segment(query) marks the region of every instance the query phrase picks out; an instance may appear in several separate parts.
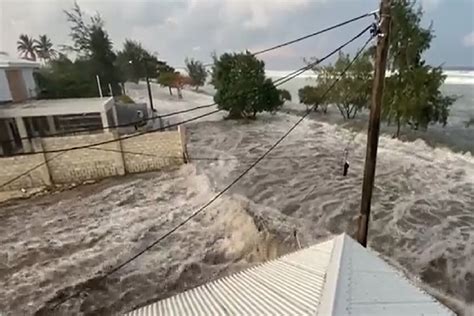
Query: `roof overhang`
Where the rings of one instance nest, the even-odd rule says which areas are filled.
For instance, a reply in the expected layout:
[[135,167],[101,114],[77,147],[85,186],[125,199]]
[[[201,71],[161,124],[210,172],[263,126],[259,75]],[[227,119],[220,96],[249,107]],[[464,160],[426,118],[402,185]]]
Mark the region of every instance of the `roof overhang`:
[[112,97],[107,98],[86,98],[64,99],[54,99],[32,100],[26,102],[16,103],[11,103],[0,105],[0,118],[30,117],[39,116],[44,116],[65,115],[76,114],[93,113],[106,111],[112,107],[114,103]]

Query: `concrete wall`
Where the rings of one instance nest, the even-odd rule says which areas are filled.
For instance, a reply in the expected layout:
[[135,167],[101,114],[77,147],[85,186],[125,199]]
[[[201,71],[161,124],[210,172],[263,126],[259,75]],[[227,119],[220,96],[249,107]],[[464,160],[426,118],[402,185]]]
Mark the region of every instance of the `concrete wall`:
[[126,171],[132,173],[142,172],[150,170],[156,170],[171,165],[175,165],[183,162],[183,154],[180,134],[176,131],[172,131],[168,132],[158,132],[145,134],[140,136],[128,139],[125,139],[121,142]]
[[[52,184],[77,183],[91,179],[98,179],[130,173],[153,171],[183,163],[183,149],[185,140],[183,134],[184,129],[179,131],[159,132],[150,133],[93,147],[60,152],[0,158],[0,191],[6,191],[24,188],[40,187]],[[33,146],[36,151],[49,151],[86,145],[119,139],[116,133],[107,132],[107,133],[37,139],[33,142]],[[5,183],[15,177],[27,172],[34,167],[38,168],[3,188],[1,184]]]
[[[120,152],[120,142],[113,142],[106,144],[90,148],[74,150],[57,153],[46,153],[46,160],[47,158],[52,181],[55,183],[62,183],[79,182],[91,179],[98,179],[118,175],[122,175],[125,173],[123,164],[122,155]],[[112,133],[101,133],[99,134],[93,134],[76,136],[58,137],[43,138],[42,141],[44,151],[51,151],[66,148],[75,147],[114,140],[116,136]]]
[[9,84],[7,79],[6,74],[4,69],[0,69],[0,103],[3,102],[11,101],[12,99],[12,97],[10,91]]
[[[9,183],[0,188],[0,191],[9,191],[23,188],[27,188],[47,186],[52,185],[47,164],[45,162],[45,158],[44,154],[40,153],[41,154],[3,158],[0,159],[0,184]],[[31,172],[25,172],[31,170]]]

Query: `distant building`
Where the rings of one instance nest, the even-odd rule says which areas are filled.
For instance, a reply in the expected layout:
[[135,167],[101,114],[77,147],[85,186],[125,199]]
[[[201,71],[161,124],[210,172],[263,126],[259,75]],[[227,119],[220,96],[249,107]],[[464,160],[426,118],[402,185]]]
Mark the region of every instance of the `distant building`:
[[24,152],[29,152],[33,151],[32,139],[36,137],[81,133],[100,132],[107,131],[109,126],[114,126],[118,124],[117,113],[114,102],[113,97],[97,98],[57,99],[51,100],[35,100],[37,93],[37,87],[32,73],[41,65],[35,62],[19,59],[13,59],[0,53],[0,155],[9,155]]
[[17,102],[21,102],[36,97],[37,90],[33,75],[33,71],[41,65],[38,63],[21,59],[14,59],[2,54],[0,56],[0,103]]

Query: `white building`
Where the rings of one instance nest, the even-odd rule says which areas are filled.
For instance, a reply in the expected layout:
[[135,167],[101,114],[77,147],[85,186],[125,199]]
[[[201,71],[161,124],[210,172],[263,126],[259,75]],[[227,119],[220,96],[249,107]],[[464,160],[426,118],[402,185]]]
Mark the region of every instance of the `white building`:
[[38,63],[26,60],[18,59],[13,59],[0,53],[0,104],[11,102],[21,102],[36,97],[36,87],[33,75],[33,71],[39,67]]
[[33,73],[40,65],[35,62],[18,59],[13,59],[5,55],[0,55],[0,155],[12,154],[32,151],[32,145],[31,140],[36,137],[41,137],[89,132],[102,132],[110,127],[118,124],[117,114],[113,98],[82,98],[70,99],[36,100],[37,89]]

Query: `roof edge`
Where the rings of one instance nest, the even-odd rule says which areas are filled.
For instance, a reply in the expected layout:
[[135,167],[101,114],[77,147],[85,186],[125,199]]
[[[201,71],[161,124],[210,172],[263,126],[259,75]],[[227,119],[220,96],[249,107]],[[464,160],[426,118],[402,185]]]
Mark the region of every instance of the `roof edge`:
[[344,242],[347,237],[348,236],[344,233],[334,238],[335,243],[333,247],[329,264],[328,269],[326,273],[325,280],[325,284],[320,303],[317,309],[317,315],[334,315],[336,302],[337,292],[339,287],[338,284],[341,273],[342,262],[343,256]]

